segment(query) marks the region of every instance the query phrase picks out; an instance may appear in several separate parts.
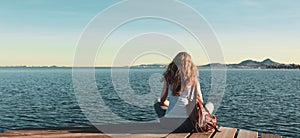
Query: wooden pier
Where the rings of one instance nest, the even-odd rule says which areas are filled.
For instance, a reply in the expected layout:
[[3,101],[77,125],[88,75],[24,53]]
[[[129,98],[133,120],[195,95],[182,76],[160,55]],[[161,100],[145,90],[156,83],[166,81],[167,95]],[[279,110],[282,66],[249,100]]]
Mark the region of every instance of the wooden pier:
[[[17,130],[10,130],[3,133],[0,133],[0,137],[3,138],[7,137],[9,138],[13,137],[24,138],[112,138],[120,138],[124,137],[135,138],[283,138],[277,135],[271,134],[261,134],[259,137],[258,132],[243,130],[239,130],[235,128],[225,127],[218,127],[221,132],[217,132],[195,133],[165,133],[164,129],[155,123],[151,123],[143,124],[137,123],[139,124],[124,124],[106,125],[94,127],[75,127],[55,128],[39,129]],[[103,133],[96,128],[102,128],[99,130],[107,130],[104,132],[114,129],[114,132],[110,133]],[[113,133],[117,131],[119,133]]]

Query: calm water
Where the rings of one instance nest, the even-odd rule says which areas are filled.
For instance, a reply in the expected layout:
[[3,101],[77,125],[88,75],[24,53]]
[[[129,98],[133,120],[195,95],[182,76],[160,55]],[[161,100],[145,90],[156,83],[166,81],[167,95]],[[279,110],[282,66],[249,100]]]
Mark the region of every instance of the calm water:
[[[235,70],[227,70],[227,82],[225,94],[221,105],[216,114],[217,114],[219,125],[269,133],[275,133],[283,136],[294,137],[300,137],[300,70]],[[63,126],[90,125],[89,121],[85,117],[80,108],[77,102],[72,82],[72,70],[59,68],[46,69],[36,68],[31,69],[25,68],[0,68],[0,132],[11,129],[34,128],[39,128]],[[110,108],[114,114],[110,115],[106,114],[104,109],[97,112],[104,117],[98,120],[99,123],[117,123],[125,120],[136,121],[150,121],[157,118],[152,107],[154,99],[160,95],[161,84],[158,79],[160,74],[165,70],[161,69],[134,69],[130,70],[128,80],[132,90],[128,90],[120,78],[116,80],[115,91],[110,74],[110,69],[96,69],[96,83],[99,90],[99,96],[105,101],[105,106]],[[200,70],[201,89],[204,96],[204,100],[206,100],[210,90],[210,70]],[[143,97],[143,99],[133,99],[138,96]],[[120,93],[120,98],[116,95]],[[140,103],[140,106],[135,106]]]

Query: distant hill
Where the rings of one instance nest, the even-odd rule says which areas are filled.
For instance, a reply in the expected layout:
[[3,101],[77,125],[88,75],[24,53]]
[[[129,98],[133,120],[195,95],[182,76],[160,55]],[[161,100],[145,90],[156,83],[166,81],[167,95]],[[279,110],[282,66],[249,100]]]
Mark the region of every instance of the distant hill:
[[[283,69],[300,69],[300,65],[292,64],[285,64],[276,62],[268,58],[260,62],[259,61],[249,60],[245,60],[237,64],[225,64],[227,68],[259,68],[263,69],[266,68]],[[198,66],[201,68],[205,67],[204,68],[212,66],[224,66],[224,64],[216,63],[211,63],[213,64],[202,65],[204,66]]]
[[260,64],[261,63],[256,61],[250,60],[247,60],[243,61],[240,63],[236,65],[240,66],[259,66]]
[[247,60],[243,61],[238,64],[229,64],[225,65],[228,67],[237,68],[266,68],[268,66],[273,66],[280,65],[280,63],[275,62],[268,58],[268,59],[263,60],[262,62],[251,60]]
[[272,60],[268,58],[269,59],[266,59],[260,63],[263,65],[268,66],[274,66],[275,64],[275,66],[280,64],[280,63],[272,61]]
[[[230,68],[251,69],[257,69],[255,68],[264,69],[300,69],[300,65],[292,64],[285,64],[276,62],[268,58],[260,62],[248,59],[250,60],[245,60],[237,64],[227,64],[213,63],[200,66],[197,67],[202,68],[209,68],[213,66],[213,67],[222,68],[227,67],[225,68]],[[140,65],[132,66],[129,68],[165,68],[169,65],[165,64],[142,64]]]

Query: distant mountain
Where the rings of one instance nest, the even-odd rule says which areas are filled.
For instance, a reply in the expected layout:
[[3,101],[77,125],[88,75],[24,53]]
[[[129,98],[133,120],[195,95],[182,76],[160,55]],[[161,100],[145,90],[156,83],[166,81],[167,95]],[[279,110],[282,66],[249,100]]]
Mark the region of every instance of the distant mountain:
[[[240,66],[257,66],[261,65],[261,63],[256,61],[250,60],[246,60],[244,61],[240,62],[242,63],[237,64],[237,65]],[[236,64],[234,64],[235,66]]]
[[272,61],[272,60],[268,58],[269,59],[265,59],[265,60],[261,62],[262,65],[269,66],[279,65],[280,63]]
[[252,60],[247,60],[243,61],[238,64],[229,64],[226,66],[231,67],[238,67],[253,68],[260,68],[264,67],[269,66],[279,65],[280,63],[275,62],[268,58],[266,59],[261,62]]
[[284,69],[300,69],[300,65],[292,64],[285,64],[276,62],[268,58],[260,62],[259,61],[249,60],[245,60],[237,64],[226,64],[214,63],[201,66],[198,67],[203,67],[205,68],[213,66],[226,66],[228,68],[261,68],[261,69],[265,68]]
[[[265,69],[300,69],[300,65],[292,64],[285,64],[276,62],[268,58],[260,62],[258,61],[247,59],[249,60],[245,60],[237,64],[227,64],[213,63],[200,66],[197,67],[204,68],[212,68],[210,67],[222,68],[226,67],[227,68],[241,68],[239,69],[248,68],[252,69],[250,68],[256,69],[254,68]],[[142,64],[140,65],[132,66],[129,68],[165,68],[169,65],[165,64]]]

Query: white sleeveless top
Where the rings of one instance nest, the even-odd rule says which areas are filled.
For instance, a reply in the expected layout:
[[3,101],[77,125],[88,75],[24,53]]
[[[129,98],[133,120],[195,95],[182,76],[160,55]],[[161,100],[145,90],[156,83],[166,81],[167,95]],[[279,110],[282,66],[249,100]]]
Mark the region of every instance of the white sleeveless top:
[[[165,115],[165,117],[170,118],[186,118],[188,117],[186,109],[186,105],[188,104],[188,100],[193,100],[193,96],[192,96],[189,98],[191,92],[195,91],[190,85],[187,90],[183,92],[180,96],[173,96],[172,93],[172,85],[169,85],[168,88],[168,95],[169,105]],[[197,89],[199,90],[201,98],[202,100],[202,96],[200,90],[200,85],[198,81],[198,84],[196,88]],[[192,95],[194,95],[193,93]]]

